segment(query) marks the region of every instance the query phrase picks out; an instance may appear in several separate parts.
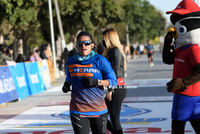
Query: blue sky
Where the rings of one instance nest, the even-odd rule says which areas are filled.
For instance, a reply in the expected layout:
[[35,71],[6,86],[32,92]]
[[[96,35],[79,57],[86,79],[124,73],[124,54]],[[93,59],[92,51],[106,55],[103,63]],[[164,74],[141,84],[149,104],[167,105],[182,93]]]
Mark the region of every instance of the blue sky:
[[162,11],[164,16],[166,17],[168,22],[170,23],[170,15],[172,14],[166,14],[166,11],[170,11],[176,8],[176,6],[183,0],[148,0],[157,10],[161,10]]

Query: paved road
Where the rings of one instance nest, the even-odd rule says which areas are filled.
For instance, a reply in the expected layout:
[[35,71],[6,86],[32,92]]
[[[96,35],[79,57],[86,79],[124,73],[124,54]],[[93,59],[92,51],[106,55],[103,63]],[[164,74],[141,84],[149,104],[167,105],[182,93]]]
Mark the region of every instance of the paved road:
[[[136,86],[138,83],[141,85],[134,89],[136,90],[130,89],[128,91],[127,97],[132,97],[151,96],[170,96],[174,95],[172,93],[168,93],[166,89],[166,82],[168,82],[172,77],[172,75],[173,65],[167,65],[162,62],[162,53],[158,52],[157,51],[154,55],[153,60],[154,62],[154,66],[152,67],[149,66],[147,55],[143,55],[142,57],[134,59],[129,59],[127,71],[127,76],[125,79],[126,83],[134,83]],[[145,85],[142,85],[142,83],[145,83]]]
[[150,67],[148,61],[147,55],[143,55],[142,57],[134,59],[129,59],[127,72],[128,74],[128,76],[124,79],[126,80],[151,79],[163,79],[167,78],[168,79],[172,77],[172,73],[173,65],[167,65],[162,62],[162,53],[158,52],[156,52],[153,57],[154,65],[153,67]]
[[[170,117],[172,97],[173,95],[172,93],[168,93],[165,86],[166,82],[170,80],[172,76],[172,65],[166,65],[162,63],[161,53],[157,52],[154,55],[154,66],[150,68],[146,55],[143,55],[143,57],[129,60],[127,74],[129,75],[124,79],[128,87],[128,91],[127,96],[122,106],[121,115],[121,121],[124,133],[125,134],[132,134],[136,133],[149,134],[155,133],[159,134],[163,133],[170,134],[170,125],[171,120]],[[3,108],[0,107],[0,134],[68,134],[73,134],[73,133],[69,117],[69,106],[70,94],[65,94],[61,92],[61,88],[63,84],[65,77],[61,77],[56,80],[57,84],[53,84],[51,88],[42,93],[35,95],[29,97],[21,101],[9,103],[9,106],[6,106]],[[193,130],[189,124],[186,124],[186,130],[187,134],[194,134]]]

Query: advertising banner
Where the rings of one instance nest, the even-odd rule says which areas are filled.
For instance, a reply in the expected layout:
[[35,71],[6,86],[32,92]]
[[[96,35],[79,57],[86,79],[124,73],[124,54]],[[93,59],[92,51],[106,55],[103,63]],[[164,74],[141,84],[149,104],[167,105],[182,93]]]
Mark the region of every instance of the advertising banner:
[[8,66],[2,66],[4,67],[0,67],[0,104],[3,103],[11,101],[19,98],[15,85],[14,81],[12,77]]
[[47,60],[43,60],[42,62],[38,62],[40,73],[42,77],[44,85],[45,85],[45,89],[49,89],[51,86],[51,79],[49,70]]
[[17,62],[16,67],[12,66],[9,66],[10,71],[16,87],[19,97],[21,100],[31,95],[28,85],[27,75],[25,69],[24,63],[18,63]]
[[53,60],[47,60],[47,62],[50,74],[51,80],[51,81],[55,82],[55,74],[54,65],[52,61]]
[[25,63],[25,67],[26,69],[29,86],[31,95],[33,95],[39,93],[43,91],[45,91],[45,89],[42,78],[41,74],[39,73],[39,69],[38,62],[32,62],[28,63]]

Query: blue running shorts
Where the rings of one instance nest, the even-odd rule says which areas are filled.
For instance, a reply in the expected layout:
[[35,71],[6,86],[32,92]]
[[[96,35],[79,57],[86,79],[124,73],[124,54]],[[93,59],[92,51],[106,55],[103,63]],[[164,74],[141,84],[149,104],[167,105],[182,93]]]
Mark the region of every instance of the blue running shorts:
[[200,119],[200,96],[189,96],[178,94],[174,94],[172,110],[172,119],[177,120],[183,121],[187,121],[196,119]]

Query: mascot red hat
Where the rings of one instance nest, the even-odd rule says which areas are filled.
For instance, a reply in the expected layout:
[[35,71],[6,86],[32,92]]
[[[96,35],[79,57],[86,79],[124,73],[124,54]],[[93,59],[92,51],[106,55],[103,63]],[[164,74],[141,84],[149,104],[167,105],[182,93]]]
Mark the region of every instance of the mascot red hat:
[[200,134],[200,126],[199,128],[200,120],[200,61],[200,8],[194,1],[190,0],[182,0],[174,10],[166,12],[167,14],[171,14],[170,19],[173,25],[170,29],[165,37],[163,50],[162,57],[164,63],[169,64],[173,64],[173,79],[166,84],[168,92],[173,92],[174,94],[172,112],[172,134],[184,134],[185,125],[188,120],[196,133]]
[[171,31],[174,31],[173,36],[175,40],[176,44],[186,46],[186,45],[195,44],[200,44],[200,22],[200,8],[194,1],[190,0],[182,0],[174,10],[166,12],[168,14],[172,13],[171,14],[170,19],[173,25],[173,28],[170,28]]
[[166,14],[174,13],[182,15],[187,14],[193,12],[200,11],[200,8],[194,1],[190,0],[185,0],[181,1],[175,9],[171,11],[167,11]]

